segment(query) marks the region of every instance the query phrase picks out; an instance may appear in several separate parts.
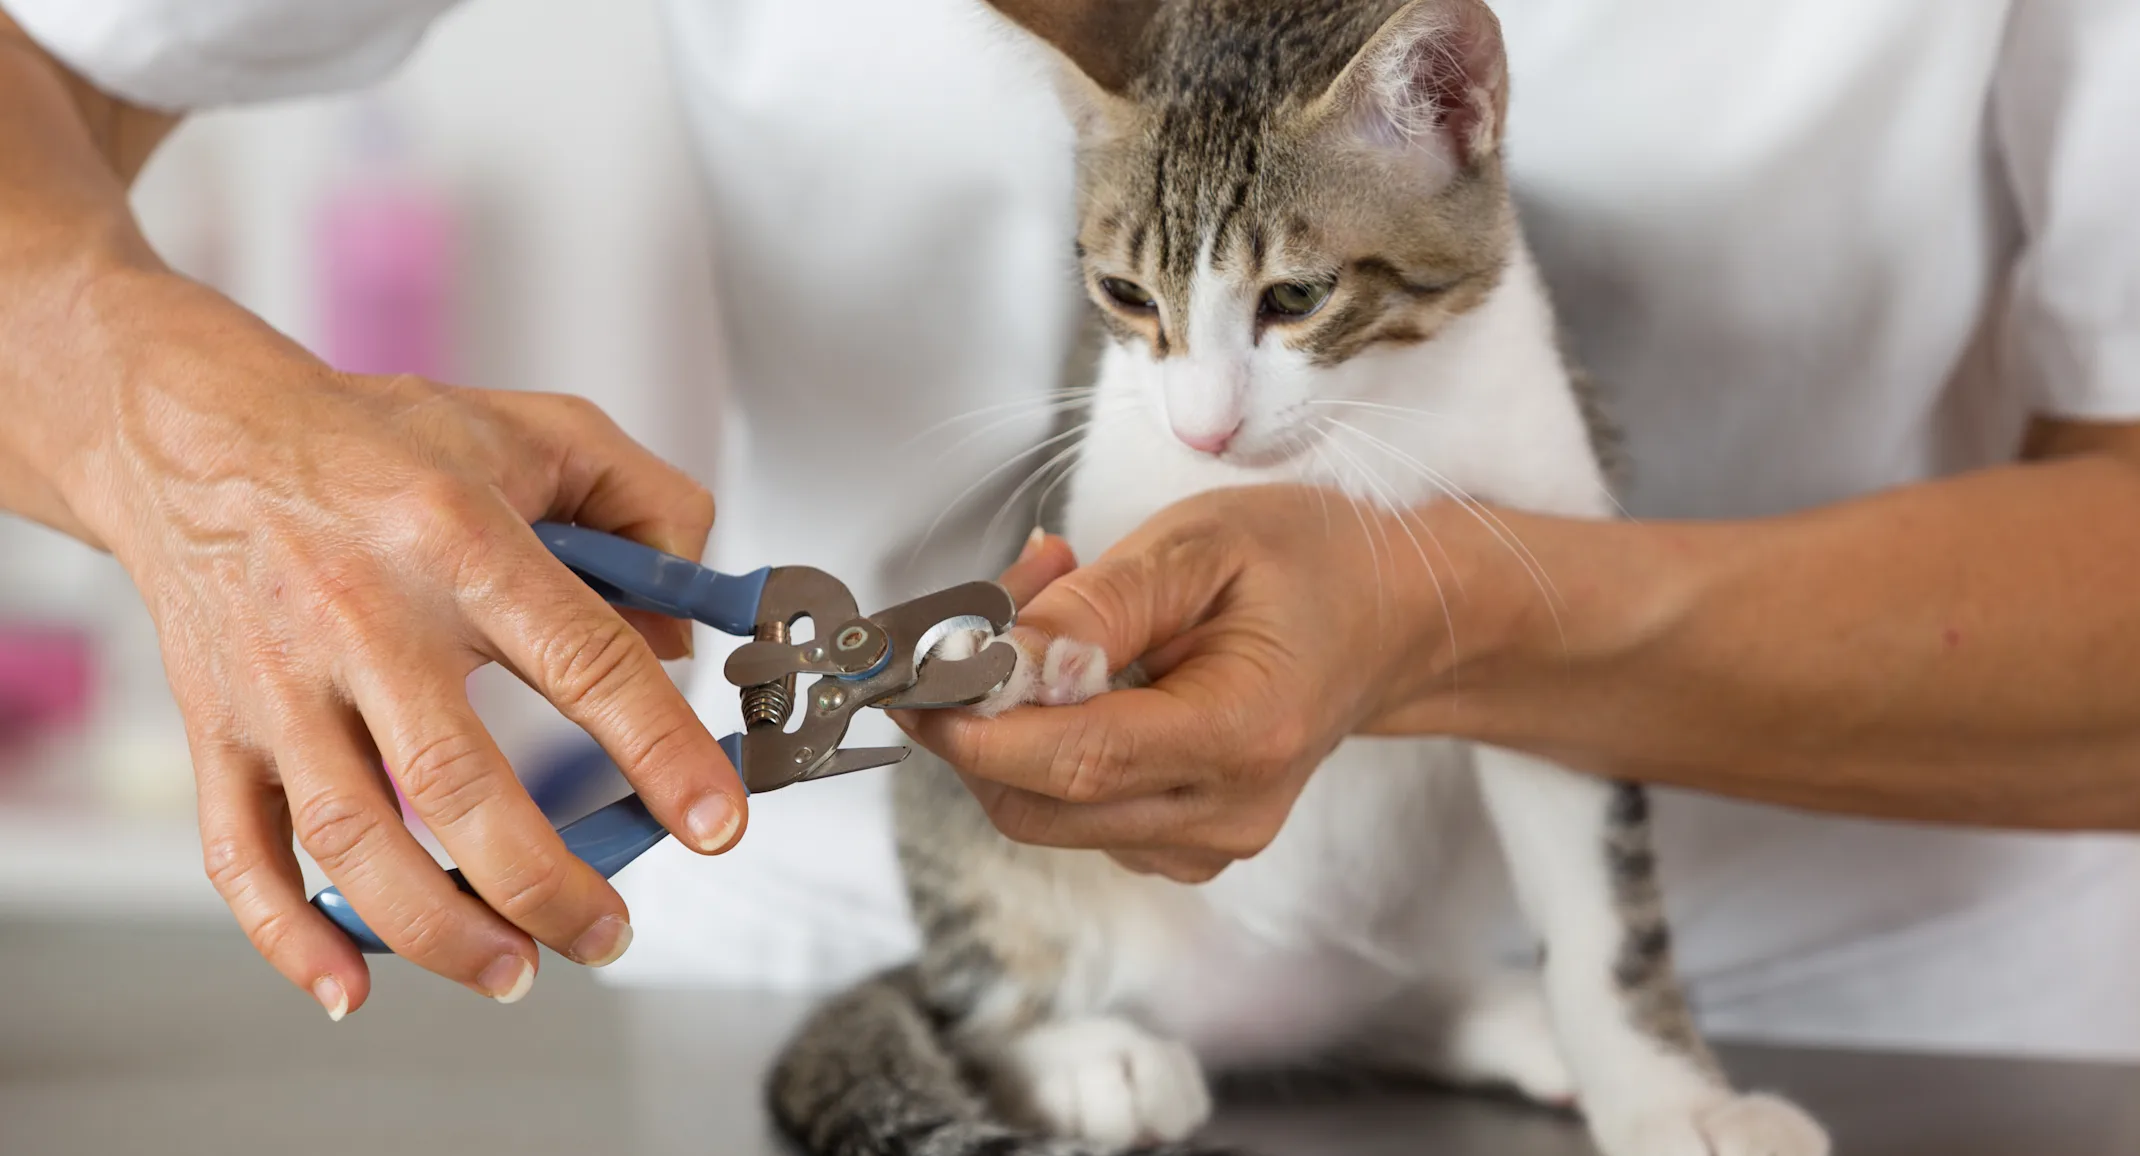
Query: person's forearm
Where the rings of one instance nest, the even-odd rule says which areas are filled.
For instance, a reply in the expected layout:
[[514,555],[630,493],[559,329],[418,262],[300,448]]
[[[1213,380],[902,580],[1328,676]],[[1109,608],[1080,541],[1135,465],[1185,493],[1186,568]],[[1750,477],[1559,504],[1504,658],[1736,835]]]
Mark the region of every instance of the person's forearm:
[[177,118],[129,106],[98,92],[43,54],[4,14],[0,14],[0,411],[0,506],[94,542],[98,538],[67,497],[65,476],[92,439],[89,428],[104,409],[81,370],[96,331],[86,291],[114,271],[161,271],[161,266],[133,222],[126,187]]
[[[1558,615],[1522,614],[1513,645],[1460,659],[1455,682],[1444,680],[1376,729],[1448,732],[1552,756],[1584,769],[1797,805],[1889,817],[2020,827],[2140,829],[2140,469],[2113,456],[2093,455],[1983,472],[1780,519],[1716,524],[1586,524],[1506,514],[1513,530],[1536,555],[1563,599]],[[1526,583],[1521,567],[1504,561],[1495,582]]]

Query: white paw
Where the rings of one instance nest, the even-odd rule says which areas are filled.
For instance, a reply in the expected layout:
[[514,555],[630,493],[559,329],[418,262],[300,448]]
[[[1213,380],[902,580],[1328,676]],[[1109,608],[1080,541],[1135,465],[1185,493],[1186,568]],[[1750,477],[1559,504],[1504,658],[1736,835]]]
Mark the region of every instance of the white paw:
[[[1032,640],[1014,633],[1005,638],[1019,654],[1013,674],[997,692],[970,709],[982,717],[993,717],[1020,705],[1066,706],[1079,704],[1109,689],[1108,661],[1102,648],[1067,638],[1053,639],[1037,657]],[[969,657],[991,641],[983,631],[962,631],[945,637],[931,653],[945,659]]]
[[1179,1042],[1159,1038],[1122,1019],[1094,1018],[1042,1025],[1013,1041],[1000,1058],[996,1073],[999,1090],[1010,1107],[1050,1133],[1115,1147],[1180,1141],[1201,1127],[1211,1116],[1211,1100],[1200,1064],[1190,1050]]
[[1047,706],[1076,705],[1106,692],[1109,687],[1108,659],[1102,648],[1067,638],[1056,638],[1049,644],[1034,693],[1034,701]]
[[943,636],[929,652],[927,658],[957,661],[968,659],[979,653],[987,645],[991,638],[989,631],[973,629],[952,630]]
[[1823,1128],[1799,1107],[1782,1098],[1766,1094],[1724,1095],[1713,1101],[1686,1109],[1653,1113],[1616,1128],[1598,1127],[1598,1141],[1607,1156],[1829,1156],[1832,1144]]
[[1525,982],[1482,993],[1456,1024],[1449,1043],[1448,1067],[1457,1078],[1510,1085],[1533,1101],[1558,1107],[1572,1107],[1576,1101],[1575,1082],[1557,1041],[1543,995],[1536,982]]

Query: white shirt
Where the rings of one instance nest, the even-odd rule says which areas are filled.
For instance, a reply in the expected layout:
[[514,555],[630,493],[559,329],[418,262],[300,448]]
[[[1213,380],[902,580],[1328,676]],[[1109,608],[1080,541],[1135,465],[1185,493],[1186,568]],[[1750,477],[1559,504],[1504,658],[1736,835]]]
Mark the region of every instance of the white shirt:
[[[1508,151],[1528,230],[1585,360],[1612,398],[1638,471],[1626,504],[1642,516],[1742,516],[1789,510],[2011,457],[2026,413],[2140,419],[2140,5],[2115,0],[1499,0],[1514,72]],[[1060,385],[1074,316],[1067,132],[1032,67],[968,0],[669,0],[677,67],[703,153],[738,409],[723,467],[716,563],[813,563],[843,576],[871,606],[989,571],[1002,551],[977,559],[979,520],[954,516],[911,564],[932,518],[992,465],[1043,436],[1039,422],[1002,423],[954,454],[921,434],[943,419]],[[2140,1057],[2140,844],[2121,838],[1989,834],[1837,820],[1675,795],[1661,808],[1663,853],[1685,969],[1713,1030],[1775,1038]],[[911,950],[884,827],[881,778],[860,776],[760,799],[744,847],[711,863],[666,844],[619,878],[635,909],[635,950],[613,971],[627,979],[832,984]],[[450,0],[0,0],[34,36],[102,86],[147,103],[183,108],[359,84],[390,70]],[[711,661],[693,695],[713,727],[731,727],[736,707]],[[835,537],[820,511],[843,510]]]

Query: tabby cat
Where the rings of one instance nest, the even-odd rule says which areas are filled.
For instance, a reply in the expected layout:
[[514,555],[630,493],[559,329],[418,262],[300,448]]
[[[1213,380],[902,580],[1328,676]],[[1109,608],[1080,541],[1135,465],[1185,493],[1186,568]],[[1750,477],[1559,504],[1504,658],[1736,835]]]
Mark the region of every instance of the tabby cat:
[[[1467,1085],[1504,1085],[1550,1105],[1579,1104],[1605,1156],[1822,1156],[1830,1147],[1821,1127],[1783,1099],[1735,1093],[1694,1028],[1672,967],[1641,788],[1585,778],[1525,755],[1445,740],[1350,739],[1325,760],[1270,848],[1200,887],[1129,873],[1101,854],[1019,846],[1001,837],[947,766],[919,757],[896,772],[898,847],[925,946],[918,961],[842,994],[817,1012],[776,1066],[770,1094],[779,1123],[818,1156],[1066,1156],[1128,1149],[1187,1153],[1211,1111],[1206,1068],[1346,1062]],[[1449,493],[1565,516],[1607,518],[1613,509],[1583,394],[1557,349],[1554,313],[1519,230],[1500,159],[1508,81],[1497,18],[1476,0],[989,0],[1049,51],[1078,137],[1080,263],[1110,340],[1094,395],[1095,422],[1070,487],[1066,533],[1080,557],[1094,557],[1163,506],[1214,487],[1279,481],[1325,488],[1357,501],[1413,506]],[[1104,689],[1055,671],[1108,668],[1088,663],[1027,663],[1015,700],[1061,702]],[[1545,951],[1512,961],[1496,934],[1520,908]]]

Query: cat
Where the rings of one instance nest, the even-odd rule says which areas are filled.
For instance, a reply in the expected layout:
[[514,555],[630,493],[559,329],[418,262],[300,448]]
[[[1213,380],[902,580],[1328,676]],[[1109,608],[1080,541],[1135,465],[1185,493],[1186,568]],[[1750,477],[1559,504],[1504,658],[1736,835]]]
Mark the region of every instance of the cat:
[[[1788,1100],[1735,1092],[1694,1027],[1673,969],[1640,787],[1583,777],[1524,755],[1442,740],[1347,740],[1318,769],[1270,847],[1199,887],[1131,873],[1101,854],[1017,846],[997,832],[948,766],[919,757],[894,773],[900,859],[924,946],[919,960],[837,996],[814,1014],[776,1063],[768,1091],[776,1122],[818,1156],[1063,1156],[1124,1151],[1189,1152],[1212,1107],[1205,1069],[1339,1060],[1464,1085],[1505,1085],[1545,1104],[1578,1105],[1605,1156],[1825,1156],[1822,1128]],[[1565,517],[1608,518],[1614,509],[1585,395],[1559,352],[1553,310],[1519,229],[1500,160],[1508,78],[1497,18],[1478,0],[987,0],[1049,50],[1079,143],[1079,258],[1108,341],[1093,400],[1095,419],[1070,486],[1066,534],[1079,557],[1093,557],[1162,507],[1198,492],[1251,482],[1294,482],[1388,504],[1418,505],[1451,491]],[[1012,701],[1075,701],[1103,685],[1050,685],[1058,669],[1107,670],[1104,654],[1062,664],[1025,655]],[[1544,945],[1543,963],[1508,962],[1494,935],[1520,908]],[[1373,471],[1373,460],[1431,465],[1426,469]]]

